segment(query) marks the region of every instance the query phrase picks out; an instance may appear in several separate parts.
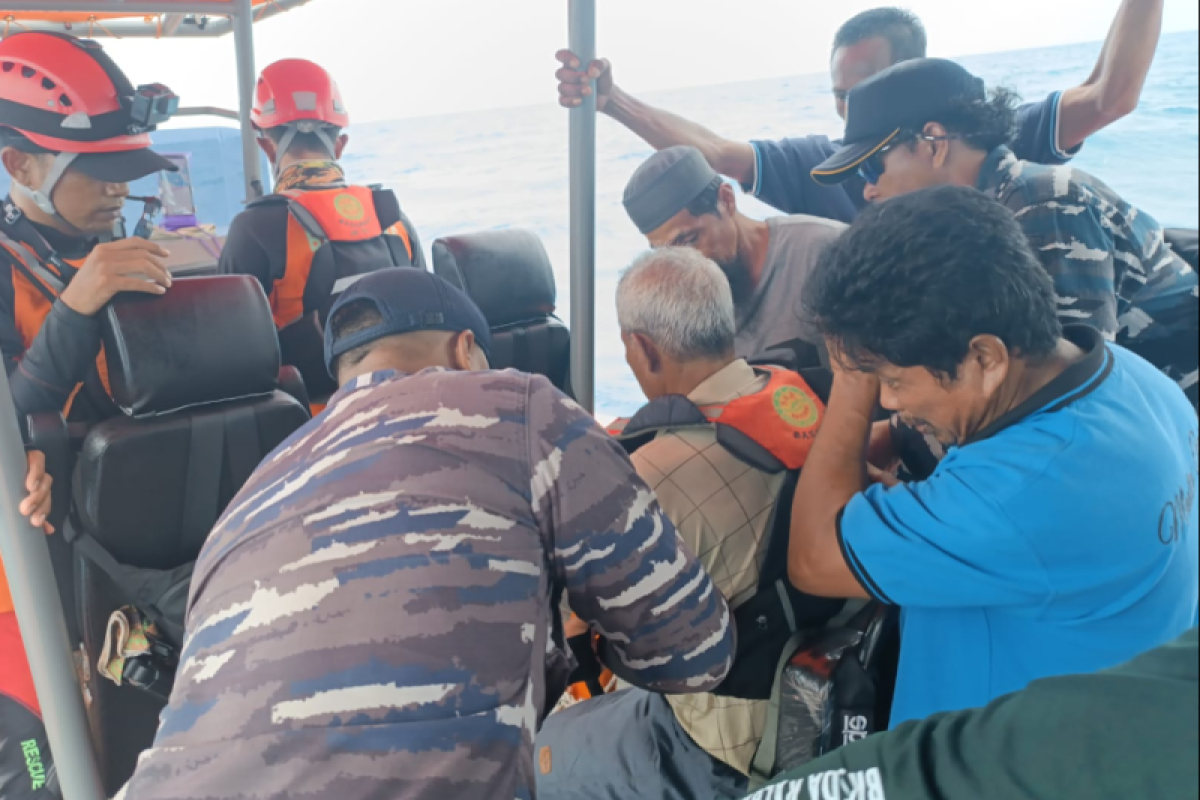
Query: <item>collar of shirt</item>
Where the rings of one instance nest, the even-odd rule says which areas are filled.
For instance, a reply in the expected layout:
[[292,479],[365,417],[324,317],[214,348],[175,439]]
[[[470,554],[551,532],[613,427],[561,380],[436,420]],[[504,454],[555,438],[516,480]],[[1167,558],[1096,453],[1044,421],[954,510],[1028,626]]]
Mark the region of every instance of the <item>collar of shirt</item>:
[[1114,366],[1114,359],[1100,333],[1092,327],[1085,325],[1072,325],[1064,327],[1063,336],[1081,349],[1084,354],[1080,360],[1070,366],[1027,399],[969,438],[964,444],[970,444],[988,439],[1038,413],[1051,413],[1063,410],[1094,391],[1107,379]]
[[1017,176],[1014,168],[1019,162],[1012,150],[1005,146],[1000,146],[991,151],[982,165],[976,187],[980,191],[995,197],[1000,195],[1005,184]]
[[360,391],[369,388],[391,381],[441,372],[448,372],[453,370],[440,367],[431,367],[416,373],[406,373],[395,370],[381,370],[361,375],[341,387],[331,398],[328,405],[331,406]]
[[688,395],[688,399],[698,406],[718,404],[749,395],[758,391],[769,382],[769,378],[758,373],[743,359],[737,359],[705,380]]

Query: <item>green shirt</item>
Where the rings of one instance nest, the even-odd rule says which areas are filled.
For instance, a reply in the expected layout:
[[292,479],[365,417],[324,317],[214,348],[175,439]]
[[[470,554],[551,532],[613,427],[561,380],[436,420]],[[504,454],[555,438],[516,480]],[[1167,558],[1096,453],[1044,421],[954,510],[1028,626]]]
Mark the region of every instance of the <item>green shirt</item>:
[[1036,682],[1021,692],[998,699],[986,708],[941,715],[905,725],[838,751],[779,778],[777,782],[752,795],[751,800],[1003,800],[1063,800],[1070,797],[1091,800],[1192,800],[1200,795],[1198,764],[1198,634],[1195,628],[1180,639],[1117,668],[1100,673],[1053,678]]

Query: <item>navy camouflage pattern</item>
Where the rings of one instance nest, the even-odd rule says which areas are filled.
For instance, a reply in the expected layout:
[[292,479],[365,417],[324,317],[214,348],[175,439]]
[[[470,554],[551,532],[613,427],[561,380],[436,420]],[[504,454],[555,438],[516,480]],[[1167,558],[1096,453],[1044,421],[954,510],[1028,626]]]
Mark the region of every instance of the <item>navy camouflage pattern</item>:
[[124,800],[528,800],[534,796],[533,736],[569,676],[557,607],[564,591],[571,609],[612,642],[616,653],[646,689],[670,693],[711,691],[729,671],[735,636],[727,606],[621,450],[585,411],[541,377],[511,372],[455,372],[435,369],[408,376],[386,372],[356,378],[334,397],[326,411],[269,457],[230,506],[203,549],[194,575],[182,664],[156,740],[121,796]]
[[1171,249],[1158,222],[1124,200],[1097,178],[1067,166],[1046,166],[1018,160],[1006,146],[993,150],[982,168],[978,188],[1012,209],[1056,287],[1059,319],[1065,324],[1087,324],[1101,331],[1106,338],[1143,355],[1186,389],[1197,381],[1196,344],[1200,314],[1197,273]]

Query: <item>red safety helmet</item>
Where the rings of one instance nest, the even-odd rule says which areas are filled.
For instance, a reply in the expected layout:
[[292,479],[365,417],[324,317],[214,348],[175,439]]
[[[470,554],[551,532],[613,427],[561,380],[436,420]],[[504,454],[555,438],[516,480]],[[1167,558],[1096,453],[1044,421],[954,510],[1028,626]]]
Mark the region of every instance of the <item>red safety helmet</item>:
[[350,120],[345,108],[339,88],[329,73],[317,64],[303,59],[285,59],[266,67],[258,80],[255,103],[251,113],[252,123],[262,131],[302,123],[313,123],[308,127],[329,126],[341,129],[349,126]]
[[[62,162],[54,183],[69,166],[102,181],[119,183],[128,182],[162,170],[178,169],[173,163],[150,150],[150,132],[173,113],[179,102],[164,86],[146,86],[135,88],[98,43],[63,34],[44,32],[22,32],[0,40],[0,128],[13,129],[39,150],[61,154]],[[41,189],[47,196],[53,185]]]

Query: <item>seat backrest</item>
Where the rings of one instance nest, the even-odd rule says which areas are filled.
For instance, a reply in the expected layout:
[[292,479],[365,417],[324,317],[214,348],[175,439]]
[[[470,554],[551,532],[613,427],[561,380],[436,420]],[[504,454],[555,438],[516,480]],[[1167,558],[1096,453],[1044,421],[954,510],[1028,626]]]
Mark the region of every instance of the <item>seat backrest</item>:
[[178,279],[165,297],[124,296],[111,304],[102,323],[113,395],[125,415],[98,424],[85,438],[76,469],[75,504],[82,530],[95,538],[122,563],[142,568],[170,569],[193,560],[222,511],[264,457],[308,420],[308,410],[290,394],[279,391],[280,361],[278,342],[267,301],[259,283],[245,275]]
[[492,367],[496,369],[514,368],[521,371],[545,376],[559,389],[569,393],[570,355],[570,334],[565,325],[555,316],[556,288],[552,266],[541,240],[529,230],[509,229],[468,234],[438,239],[433,246],[433,269],[436,274],[464,290],[482,310],[493,332]]
[[[75,470],[73,532],[90,536],[122,565],[147,570],[173,570],[194,561],[222,512],[262,459],[309,419],[307,407],[278,386],[296,377],[280,370],[279,346],[268,302],[258,281],[245,275],[178,279],[165,297],[122,296],[109,305],[102,322],[112,395],[124,414],[96,425],[86,434]],[[73,598],[85,653],[92,667],[87,679],[90,724],[106,790],[112,794],[131,777],[140,753],[152,744],[163,701],[127,686],[120,688],[101,677],[95,665],[102,651],[111,613],[132,602],[128,588],[84,552],[74,558]]]

